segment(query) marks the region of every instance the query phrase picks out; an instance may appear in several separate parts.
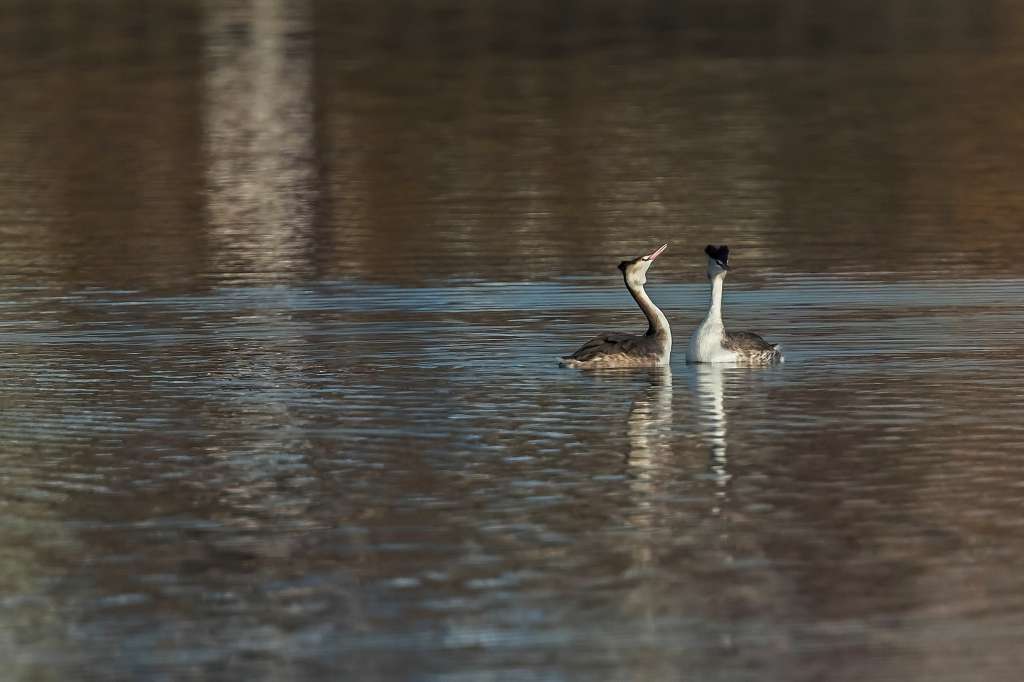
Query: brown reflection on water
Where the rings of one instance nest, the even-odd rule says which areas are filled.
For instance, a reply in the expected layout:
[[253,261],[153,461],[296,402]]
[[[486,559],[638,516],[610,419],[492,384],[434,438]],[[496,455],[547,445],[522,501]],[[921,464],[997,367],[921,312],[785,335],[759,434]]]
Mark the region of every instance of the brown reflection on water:
[[201,267],[199,127],[196,114],[198,63],[192,14],[186,5],[151,7],[151,13],[121,13],[123,2],[94,5],[39,3],[5,15],[4,30],[15,36],[0,53],[0,69],[7,82],[3,121],[4,166],[16,174],[16,181],[3,184],[0,214],[4,215],[6,275],[18,277],[27,283],[98,284],[109,286],[154,286],[195,276]]
[[[767,3],[755,14],[694,3],[554,10],[530,1],[514,10],[491,2],[464,8],[442,3],[152,3],[135,6],[112,0],[87,8],[56,3],[11,13],[4,26],[13,39],[0,52],[0,70],[10,81],[0,144],[9,163],[0,206],[11,241],[7,272],[84,284],[171,287],[262,278],[357,277],[413,283],[453,277],[507,280],[602,272],[608,263],[658,242],[678,244],[680,256],[711,240],[739,246],[750,278],[793,272],[1015,274],[1024,259],[1015,216],[1021,215],[1022,102],[1003,93],[1020,90],[1020,8],[1009,2],[941,2],[925,16],[873,2],[860,12],[812,10],[802,1]],[[682,259],[665,277],[692,280],[699,274],[699,260]]]
[[[388,159],[384,166],[366,171],[399,181],[384,186],[367,219],[402,240],[383,252],[361,237],[341,236],[365,261],[352,263],[363,276],[393,278],[396,260],[405,268],[473,278],[497,270],[504,278],[593,272],[614,253],[631,253],[660,236],[682,244],[705,243],[709,234],[743,247],[747,264],[759,272],[788,272],[795,268],[792,247],[801,244],[801,271],[896,272],[929,277],[938,263],[962,273],[1017,272],[1013,223],[1002,219],[1017,193],[989,194],[983,172],[947,154],[964,141],[986,139],[984,156],[999,169],[996,187],[1011,176],[1021,149],[1002,129],[1022,119],[1017,103],[1000,102],[994,92],[1013,86],[1018,69],[1012,52],[994,55],[988,48],[1008,39],[987,16],[1015,15],[1010,5],[993,4],[965,18],[949,4],[935,16],[910,18],[877,5],[852,19],[879,45],[844,45],[838,13],[810,12],[799,3],[779,3],[779,12],[760,17],[780,26],[771,60],[718,58],[719,45],[701,45],[668,19],[666,35],[679,40],[668,54],[640,41],[645,11],[608,12],[608,20],[620,23],[616,38],[597,48],[610,29],[602,21],[574,23],[571,32],[542,11],[507,16],[496,7],[467,13],[423,13],[424,32],[403,32],[383,46],[356,37],[395,29],[388,11],[350,17],[349,40],[322,52],[319,88],[332,100],[327,110],[350,109],[353,96],[382,117],[361,131],[364,158]],[[435,26],[467,26],[475,59],[467,63],[425,37]],[[529,20],[553,21],[551,34],[532,34],[510,44],[499,35]],[[1006,123],[961,129],[956,121],[994,119]],[[551,51],[564,35],[586,49]],[[950,188],[977,184],[979,191],[950,196]],[[443,249],[422,255],[423,245],[437,238]],[[965,76],[951,81],[938,61]],[[688,278],[700,268],[684,262],[680,267]],[[726,13],[722,33],[737,30]],[[937,100],[952,97],[957,105],[940,107]],[[911,45],[926,45],[923,58]]]

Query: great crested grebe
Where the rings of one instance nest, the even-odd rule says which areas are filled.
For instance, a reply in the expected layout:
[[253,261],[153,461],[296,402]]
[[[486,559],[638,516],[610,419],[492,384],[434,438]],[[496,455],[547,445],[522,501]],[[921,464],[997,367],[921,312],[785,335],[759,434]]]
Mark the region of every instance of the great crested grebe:
[[644,289],[647,271],[656,258],[667,248],[666,244],[649,254],[619,263],[618,268],[622,273],[627,288],[647,318],[649,326],[645,334],[639,335],[620,333],[607,333],[596,336],[571,355],[562,357],[558,363],[563,366],[577,368],[645,367],[668,366],[672,345],[671,331],[666,317],[651,300]]
[[729,267],[728,262],[729,250],[727,246],[716,247],[708,244],[705,249],[708,259],[707,275],[712,284],[711,299],[708,313],[690,338],[686,358],[688,363],[729,363],[764,364],[783,361],[780,345],[770,344],[758,335],[751,332],[726,332],[722,320],[721,309],[724,280]]

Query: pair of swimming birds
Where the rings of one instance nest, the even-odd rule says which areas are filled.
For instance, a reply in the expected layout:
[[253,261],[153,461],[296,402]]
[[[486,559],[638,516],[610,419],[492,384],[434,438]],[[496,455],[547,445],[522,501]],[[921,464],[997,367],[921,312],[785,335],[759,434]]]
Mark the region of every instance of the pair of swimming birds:
[[[653,302],[644,289],[647,271],[662,252],[667,248],[667,244],[649,254],[618,264],[627,288],[645,315],[649,324],[647,332],[642,335],[607,333],[596,336],[571,355],[560,358],[560,365],[577,368],[651,367],[668,366],[672,347],[671,331],[666,316]],[[762,337],[751,332],[727,332],[723,324],[721,310],[724,280],[728,270],[729,250],[727,246],[708,245],[704,250],[707,257],[707,276],[711,283],[711,297],[708,313],[691,336],[687,349],[686,360],[691,363],[768,364],[784,360],[779,345],[766,342]]]

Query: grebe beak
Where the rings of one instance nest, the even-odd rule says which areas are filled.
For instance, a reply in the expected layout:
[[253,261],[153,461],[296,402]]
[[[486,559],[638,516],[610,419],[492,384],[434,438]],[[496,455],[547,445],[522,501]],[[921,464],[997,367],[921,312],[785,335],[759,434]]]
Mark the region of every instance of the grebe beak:
[[650,261],[654,261],[661,253],[667,249],[668,244],[664,244],[659,248],[655,251],[648,255],[647,257]]

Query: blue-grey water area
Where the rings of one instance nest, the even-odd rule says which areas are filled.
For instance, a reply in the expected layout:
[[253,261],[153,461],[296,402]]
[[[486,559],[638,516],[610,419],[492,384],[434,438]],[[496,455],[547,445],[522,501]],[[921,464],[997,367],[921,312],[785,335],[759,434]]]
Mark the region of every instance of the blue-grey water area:
[[[385,680],[1018,681],[1024,662],[1024,372],[1024,10],[1018,2],[987,0],[918,2],[439,2],[180,1],[32,2],[4,2],[0,26],[0,672],[3,680]],[[558,368],[555,360],[599,332],[644,330],[615,264],[669,243],[649,274],[648,291],[672,322],[676,346],[669,369],[587,372]],[[727,242],[733,252],[723,308],[727,329],[755,331],[786,349],[786,363],[769,367],[687,366],[685,343],[709,304],[703,247]]]

